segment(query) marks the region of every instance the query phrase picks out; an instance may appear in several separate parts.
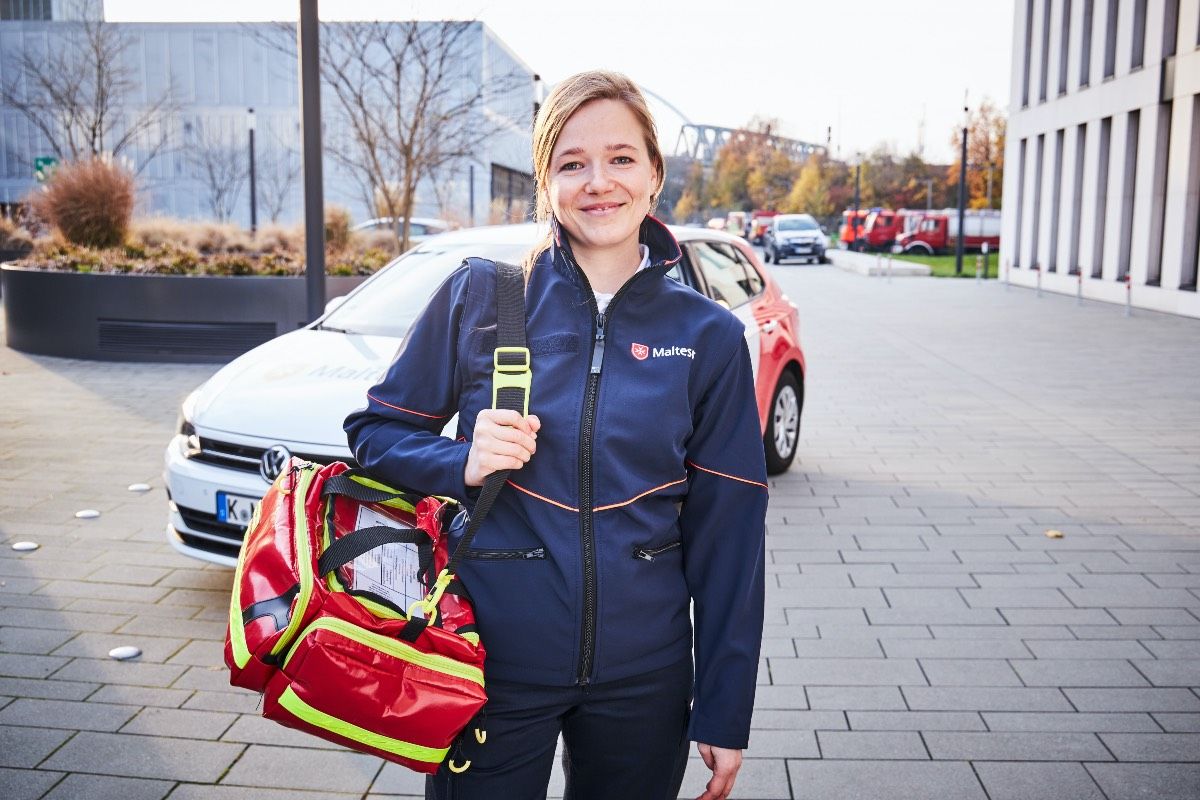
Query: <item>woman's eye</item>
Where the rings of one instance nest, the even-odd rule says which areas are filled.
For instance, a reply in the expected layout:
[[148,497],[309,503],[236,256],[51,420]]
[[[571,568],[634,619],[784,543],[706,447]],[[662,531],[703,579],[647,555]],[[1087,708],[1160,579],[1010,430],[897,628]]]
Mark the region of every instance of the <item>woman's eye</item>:
[[575,161],[565,163],[560,166],[560,171],[573,171],[582,168],[582,163]]
[[622,155],[615,158],[613,163],[624,164],[629,164],[633,163],[633,159],[627,156]]

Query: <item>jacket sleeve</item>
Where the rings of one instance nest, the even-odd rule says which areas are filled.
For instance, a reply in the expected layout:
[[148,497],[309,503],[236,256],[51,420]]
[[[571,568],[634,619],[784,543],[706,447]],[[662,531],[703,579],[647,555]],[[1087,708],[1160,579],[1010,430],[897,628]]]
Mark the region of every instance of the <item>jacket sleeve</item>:
[[469,499],[463,476],[470,445],[439,435],[443,428],[458,409],[460,387],[458,377],[458,340],[469,284],[470,268],[464,264],[440,286],[408,331],[384,377],[367,392],[367,407],[348,415],[344,424],[349,447],[363,469],[389,486],[403,486],[423,493]]
[[742,749],[747,746],[757,677],[764,616],[764,577],[765,519],[768,496],[763,441],[759,423],[751,363],[740,322],[735,320],[737,341],[732,355],[701,397],[687,449],[689,484],[680,519],[684,550],[684,572],[694,604],[696,680],[689,739],[719,747]]

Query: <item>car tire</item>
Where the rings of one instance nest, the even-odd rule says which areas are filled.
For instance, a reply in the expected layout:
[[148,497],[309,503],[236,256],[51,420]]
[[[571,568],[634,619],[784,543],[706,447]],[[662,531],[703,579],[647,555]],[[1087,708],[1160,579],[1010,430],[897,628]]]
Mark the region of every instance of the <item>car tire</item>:
[[767,424],[764,440],[767,471],[770,475],[780,474],[788,470],[793,462],[798,448],[800,422],[803,403],[803,388],[791,372],[785,370],[781,375],[773,393],[767,416]]
[[823,253],[818,259],[818,263],[823,264],[827,264],[832,263],[827,255]]

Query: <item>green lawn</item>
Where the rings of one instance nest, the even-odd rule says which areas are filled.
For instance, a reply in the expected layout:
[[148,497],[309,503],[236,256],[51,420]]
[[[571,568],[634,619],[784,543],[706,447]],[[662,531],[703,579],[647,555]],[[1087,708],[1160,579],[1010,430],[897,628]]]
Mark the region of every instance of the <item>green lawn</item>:
[[[931,267],[933,276],[938,277],[955,277],[955,263],[956,259],[954,255],[945,255],[923,256],[902,254],[893,256],[895,259],[925,264]],[[960,277],[974,278],[976,271],[976,258],[978,254],[972,253],[965,253],[963,260],[963,272]],[[987,278],[999,278],[1000,253],[989,253],[988,258],[988,267]]]

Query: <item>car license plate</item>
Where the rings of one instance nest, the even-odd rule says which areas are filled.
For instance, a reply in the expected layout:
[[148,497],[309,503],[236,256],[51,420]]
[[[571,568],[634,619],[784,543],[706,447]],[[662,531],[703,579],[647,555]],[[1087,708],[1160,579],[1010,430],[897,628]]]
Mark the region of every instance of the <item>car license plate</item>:
[[216,494],[216,512],[218,520],[225,523],[238,525],[244,527],[248,525],[255,510],[262,498],[250,497],[232,494],[221,491]]

